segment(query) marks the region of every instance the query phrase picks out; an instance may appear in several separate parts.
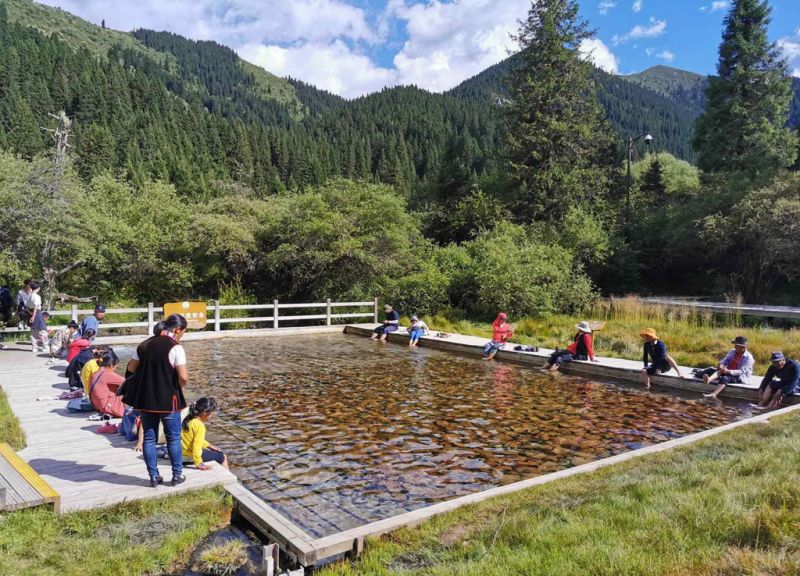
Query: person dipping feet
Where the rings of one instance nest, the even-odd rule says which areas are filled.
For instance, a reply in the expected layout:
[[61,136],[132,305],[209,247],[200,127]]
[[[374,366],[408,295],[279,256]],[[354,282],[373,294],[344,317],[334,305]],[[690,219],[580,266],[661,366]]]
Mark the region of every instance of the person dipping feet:
[[385,342],[388,334],[397,331],[399,327],[399,315],[397,311],[395,311],[391,305],[387,304],[384,306],[385,314],[385,319],[382,325],[375,328],[371,339],[374,340],[378,339],[382,342]]
[[500,312],[492,325],[493,333],[492,340],[485,345],[483,351],[483,360],[491,362],[499,350],[503,348],[508,340],[513,337],[513,329],[507,321],[508,317],[506,313]]
[[[666,344],[658,338],[654,328],[647,328],[639,334],[645,341],[643,347],[643,361],[644,367],[641,372],[644,385],[646,389],[650,389],[651,385],[650,380],[650,376],[659,375],[665,373],[674,368],[679,377],[684,378],[677,364],[671,356],[669,356]],[[648,365],[648,358],[653,362]]]
[[796,361],[787,359],[781,350],[771,353],[771,365],[766,372],[759,390],[759,408],[775,408],[780,405],[784,397],[794,395],[800,392],[800,364]]
[[541,369],[543,371],[555,371],[559,369],[562,364],[576,360],[590,360],[597,363],[593,350],[593,339],[591,326],[586,320],[574,326],[579,330],[574,337],[573,342],[564,349],[556,349],[551,355],[548,361]]
[[703,394],[704,397],[715,398],[721,393],[728,384],[739,383],[749,385],[754,366],[754,358],[747,349],[748,341],[746,337],[742,336],[738,336],[730,343],[734,344],[734,349],[728,352],[719,364],[716,371],[711,375],[704,375],[703,380],[705,384],[711,384],[718,382],[717,386],[713,392]]

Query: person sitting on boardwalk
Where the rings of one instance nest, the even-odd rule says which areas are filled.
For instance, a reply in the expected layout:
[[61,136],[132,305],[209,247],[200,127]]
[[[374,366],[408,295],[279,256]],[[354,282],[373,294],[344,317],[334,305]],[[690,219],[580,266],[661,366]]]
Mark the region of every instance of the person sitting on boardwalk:
[[159,427],[163,424],[172,471],[172,485],[177,486],[185,481],[181,443],[181,412],[186,406],[183,390],[188,381],[188,373],[185,350],[179,343],[188,326],[186,318],[179,314],[173,314],[165,319],[161,333],[146,340],[138,346],[134,359],[127,365],[132,374],[126,381],[122,392],[124,402],[141,412],[141,421],[144,433],[143,454],[151,486],[156,489],[165,480],[159,473],[157,462],[156,443]]
[[89,329],[86,333],[81,336],[75,338],[70,345],[67,353],[66,360],[69,363],[83,350],[90,347],[95,337],[95,333]]
[[416,346],[421,337],[428,334],[429,330],[425,322],[421,320],[414,314],[411,318],[411,324],[409,328],[409,346],[412,347]]
[[549,361],[540,369],[543,371],[555,371],[559,369],[563,363],[570,362],[574,360],[589,360],[596,362],[593,350],[593,343],[592,328],[586,320],[574,326],[579,330],[574,337],[573,342],[564,349],[557,348],[550,356]]
[[227,469],[228,467],[227,459],[222,450],[216,447],[205,440],[206,432],[205,424],[217,409],[217,401],[212,397],[201,397],[190,406],[189,413],[185,418],[182,425],[181,440],[184,461],[193,461],[196,467],[201,470],[207,470],[211,469],[205,462],[215,461]]
[[66,328],[64,328],[55,333],[53,337],[50,341],[50,354],[51,360],[56,359],[65,359],[72,343],[76,338],[79,325],[74,320],[70,320]]
[[770,360],[771,364],[766,373],[759,388],[760,408],[777,408],[785,397],[800,393],[800,362],[786,359],[782,352],[778,351],[772,353]]
[[89,398],[94,408],[102,414],[106,414],[116,418],[122,418],[125,412],[125,408],[122,398],[116,394],[119,387],[124,381],[123,377],[115,372],[119,359],[112,349],[108,349],[97,361],[100,369],[93,375],[89,387]]
[[513,328],[507,321],[508,317],[506,313],[500,312],[493,323],[492,326],[493,333],[492,340],[485,345],[483,351],[483,360],[492,361],[499,350],[503,348],[506,342],[513,337]]
[[80,379],[87,397],[90,397],[90,388],[94,375],[101,369],[100,362],[104,354],[110,351],[113,353],[113,349],[104,345],[92,347],[92,356],[83,366],[80,371]]
[[674,368],[679,377],[684,378],[677,364],[671,356],[669,356],[666,344],[662,340],[658,339],[654,328],[647,328],[639,334],[645,341],[643,347],[643,361],[644,367],[641,372],[643,381],[645,388],[650,389],[650,376],[663,374]]
[[734,344],[734,349],[730,350],[719,364],[716,371],[710,376],[706,374],[702,377],[705,384],[711,384],[718,381],[719,383],[713,392],[709,393],[703,394],[704,397],[716,398],[728,384],[736,383],[749,384],[754,366],[754,358],[747,349],[748,339],[743,336],[738,336],[730,343]]
[[105,306],[102,304],[98,304],[94,307],[94,311],[92,315],[85,317],[81,323],[79,330],[79,335],[83,336],[88,329],[93,331],[95,335],[99,334],[100,322],[105,314]]
[[388,334],[397,331],[399,326],[399,315],[397,311],[395,311],[391,305],[387,304],[384,306],[385,312],[385,319],[382,325],[375,328],[373,335],[371,337],[372,340],[379,339],[382,343],[387,339]]

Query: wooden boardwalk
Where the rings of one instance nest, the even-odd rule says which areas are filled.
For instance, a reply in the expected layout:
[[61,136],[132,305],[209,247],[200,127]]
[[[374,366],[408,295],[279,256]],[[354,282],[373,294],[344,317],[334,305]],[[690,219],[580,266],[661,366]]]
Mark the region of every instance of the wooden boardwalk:
[[[64,365],[46,365],[46,355],[34,355],[28,346],[18,345],[0,351],[0,385],[7,396],[12,410],[19,420],[26,437],[26,447],[18,453],[60,496],[62,512],[108,506],[131,500],[158,497],[210,486],[235,484],[237,480],[234,475],[216,464],[211,471],[200,471],[191,466],[185,468],[186,482],[178,487],[162,486],[154,489],[149,486],[148,475],[141,454],[134,451],[135,442],[128,442],[119,434],[100,434],[96,432],[100,422],[88,421],[88,413],[72,414],[66,408],[66,401],[49,399],[68,389],[67,382],[63,375]],[[172,478],[168,460],[159,460],[159,466],[166,480]]]

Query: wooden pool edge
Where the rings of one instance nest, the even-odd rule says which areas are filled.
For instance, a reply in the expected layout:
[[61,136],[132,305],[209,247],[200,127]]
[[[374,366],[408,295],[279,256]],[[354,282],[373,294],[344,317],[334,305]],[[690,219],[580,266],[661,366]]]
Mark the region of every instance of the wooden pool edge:
[[[633,362],[612,358],[598,358],[599,362],[576,361],[565,364],[561,369],[562,373],[591,379],[597,378],[641,385],[641,365]],[[453,334],[448,339],[426,337],[420,340],[419,346],[474,356],[482,355],[484,339]],[[661,388],[674,389],[695,392],[699,395],[714,389],[695,379],[683,379],[672,373],[651,377],[651,383],[656,389]],[[511,349],[503,349],[498,352],[496,359],[526,366],[541,367],[553,350],[542,349],[538,352],[524,352]],[[758,387],[762,378],[754,376],[750,385],[730,384],[720,393],[723,397],[745,400],[751,402],[758,401]],[[376,324],[346,325],[344,331],[348,334],[369,336]],[[407,342],[409,336],[405,333],[391,333],[388,338],[392,342]],[[790,397],[784,400],[787,405],[800,404],[800,397]],[[631,364],[637,367],[613,365],[622,363]]]

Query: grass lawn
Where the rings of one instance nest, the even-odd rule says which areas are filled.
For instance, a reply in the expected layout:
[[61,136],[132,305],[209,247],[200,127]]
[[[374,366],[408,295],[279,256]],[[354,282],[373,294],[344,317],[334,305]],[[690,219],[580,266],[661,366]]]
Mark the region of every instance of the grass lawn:
[[319,576],[346,576],[403,574],[407,576],[574,575],[669,575],[704,576],[743,575],[786,576],[800,574],[800,416],[791,414],[764,425],[747,426],[671,452],[646,457],[464,508],[426,522],[417,529],[406,529],[369,543],[365,555],[356,563],[340,563],[323,570]]
[[[638,335],[644,328],[653,327],[667,345],[670,353],[680,365],[700,367],[715,365],[732,346],[730,342],[735,336],[746,335],[750,342],[749,349],[756,359],[755,373],[764,375],[769,365],[769,357],[772,351],[781,350],[793,359],[800,359],[800,328],[783,329],[760,325],[745,325],[737,316],[716,316],[710,313],[693,313],[684,309],[661,306],[645,305],[635,298],[621,298],[608,302],[598,302],[593,309],[581,316],[552,315],[539,318],[509,318],[515,328],[515,342],[549,348],[562,347],[571,342],[575,331],[574,325],[583,319],[605,321],[605,327],[595,334],[594,351],[600,356],[641,360],[643,340]],[[463,320],[456,321],[445,316],[424,317],[431,330],[491,337],[491,323],[479,323]]]
[[177,563],[185,561],[196,544],[214,530],[228,524],[231,507],[230,498],[220,489],[210,489],[156,500],[138,501],[100,510],[76,512],[58,516],[48,507],[33,508],[0,516],[0,573],[4,576],[80,576],[160,574]]

